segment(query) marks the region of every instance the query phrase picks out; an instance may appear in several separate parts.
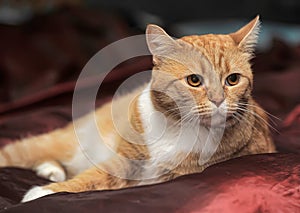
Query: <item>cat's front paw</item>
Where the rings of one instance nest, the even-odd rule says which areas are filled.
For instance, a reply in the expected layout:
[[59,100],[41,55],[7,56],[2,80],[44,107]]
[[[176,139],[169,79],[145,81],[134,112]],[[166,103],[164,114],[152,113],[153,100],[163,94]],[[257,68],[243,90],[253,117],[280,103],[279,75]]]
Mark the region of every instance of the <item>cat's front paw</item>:
[[47,195],[55,193],[55,192],[49,189],[44,189],[43,187],[37,186],[35,187],[34,187],[27,192],[24,196],[21,202],[23,203],[26,202],[42,197],[46,195]]
[[58,163],[49,161],[51,162],[45,162],[39,165],[35,168],[36,174],[41,177],[43,177],[52,181],[57,182],[61,182],[65,180],[66,180],[66,175],[64,170]]

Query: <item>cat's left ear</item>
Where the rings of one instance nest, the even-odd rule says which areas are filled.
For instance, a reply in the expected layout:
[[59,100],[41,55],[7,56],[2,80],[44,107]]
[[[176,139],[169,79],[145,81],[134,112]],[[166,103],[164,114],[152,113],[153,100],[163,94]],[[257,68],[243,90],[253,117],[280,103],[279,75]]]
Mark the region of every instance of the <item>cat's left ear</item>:
[[258,41],[258,36],[260,29],[260,24],[259,15],[257,15],[253,20],[243,27],[237,31],[233,33],[229,34],[238,46],[239,48],[248,53],[253,53],[256,45]]
[[163,56],[167,57],[169,55],[175,52],[178,47],[180,46],[176,40],[175,40],[171,37],[160,27],[156,25],[151,24],[147,26],[146,33],[146,39],[148,47],[154,59],[154,61],[156,57]]

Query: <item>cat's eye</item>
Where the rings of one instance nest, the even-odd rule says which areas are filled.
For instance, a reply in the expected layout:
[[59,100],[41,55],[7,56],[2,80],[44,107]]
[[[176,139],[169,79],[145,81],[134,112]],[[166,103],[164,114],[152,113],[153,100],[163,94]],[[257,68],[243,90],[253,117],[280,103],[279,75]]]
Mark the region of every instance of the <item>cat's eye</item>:
[[240,79],[240,75],[236,73],[232,74],[227,77],[225,82],[227,86],[233,86],[238,84]]
[[199,87],[202,83],[202,78],[201,76],[196,74],[193,74],[188,76],[187,75],[186,80],[187,82],[190,86],[195,87]]

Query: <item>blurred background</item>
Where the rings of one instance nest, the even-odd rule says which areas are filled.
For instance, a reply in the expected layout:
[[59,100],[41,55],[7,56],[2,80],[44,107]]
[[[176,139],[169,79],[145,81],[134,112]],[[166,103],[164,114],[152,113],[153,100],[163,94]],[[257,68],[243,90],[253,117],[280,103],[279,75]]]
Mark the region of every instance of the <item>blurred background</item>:
[[[155,23],[165,28],[168,33],[176,37],[191,34],[222,33],[233,32],[259,14],[261,18],[263,25],[257,50],[257,56],[253,62],[254,72],[260,77],[255,77],[256,84],[254,94],[259,101],[263,99],[263,105],[270,111],[280,116],[291,110],[299,103],[300,91],[299,85],[300,33],[300,0],[239,0],[219,1],[215,0],[203,1],[186,0],[182,1],[158,0],[147,1],[129,0],[118,1],[90,0],[0,0],[0,115],[5,116],[28,109],[32,106],[53,106],[70,104],[72,97],[72,91],[79,73],[91,57],[102,48],[113,42],[131,35],[143,34],[148,23]],[[115,69],[122,71],[110,76],[104,89],[108,95],[128,76],[139,71],[151,69],[151,57],[129,62]]]

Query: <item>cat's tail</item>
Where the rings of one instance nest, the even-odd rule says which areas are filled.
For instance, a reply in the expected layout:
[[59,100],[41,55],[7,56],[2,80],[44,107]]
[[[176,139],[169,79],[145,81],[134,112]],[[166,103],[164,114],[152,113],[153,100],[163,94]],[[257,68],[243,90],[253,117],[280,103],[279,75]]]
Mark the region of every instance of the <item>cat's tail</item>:
[[[9,144],[5,146],[0,149],[0,167],[6,167],[8,166],[26,168],[32,168],[38,163],[46,161],[61,161],[71,156],[75,149],[76,142],[73,141],[77,139],[70,126],[65,128],[53,131],[49,133],[44,134],[23,139]],[[66,128],[71,128],[67,131]],[[72,133],[69,132],[72,131]]]

